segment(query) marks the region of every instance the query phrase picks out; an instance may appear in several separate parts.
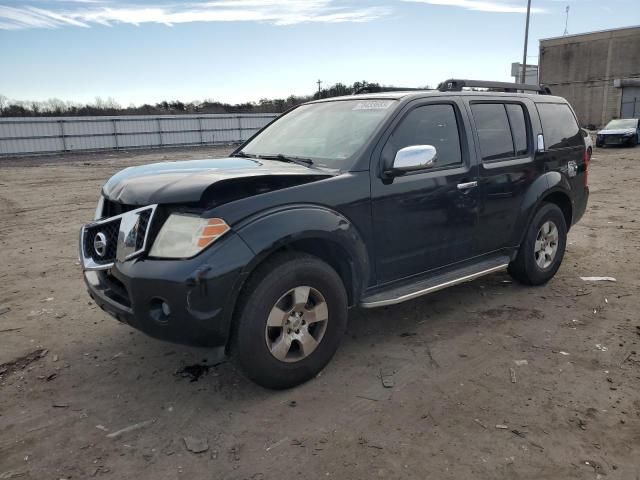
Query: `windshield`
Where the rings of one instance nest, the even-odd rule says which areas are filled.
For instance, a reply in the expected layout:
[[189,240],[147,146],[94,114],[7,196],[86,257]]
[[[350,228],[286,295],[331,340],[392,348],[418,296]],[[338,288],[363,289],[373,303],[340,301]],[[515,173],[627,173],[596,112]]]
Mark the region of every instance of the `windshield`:
[[616,119],[610,121],[605,128],[606,130],[615,129],[629,129],[633,128],[633,129],[637,128],[638,120],[636,119]]
[[311,159],[315,165],[344,170],[350,168],[352,164],[351,158],[367,141],[375,129],[392,109],[395,100],[382,99],[376,100],[360,99],[317,103],[302,105],[276,121],[255,138],[242,149],[243,153],[260,157],[281,155],[287,157]]

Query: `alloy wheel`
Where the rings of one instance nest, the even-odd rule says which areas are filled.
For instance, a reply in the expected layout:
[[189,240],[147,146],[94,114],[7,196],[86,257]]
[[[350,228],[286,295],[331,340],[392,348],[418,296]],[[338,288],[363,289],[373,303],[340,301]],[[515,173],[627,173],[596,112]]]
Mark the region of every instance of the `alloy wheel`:
[[269,314],[265,331],[265,340],[271,354],[278,360],[289,363],[299,361],[309,356],[319,345],[326,331],[328,322],[328,307],[324,296],[317,290],[308,286],[298,286],[288,291],[275,303]]
[[559,235],[557,227],[553,221],[547,220],[540,228],[537,234],[534,249],[535,261],[539,268],[546,269],[551,266],[557,254]]

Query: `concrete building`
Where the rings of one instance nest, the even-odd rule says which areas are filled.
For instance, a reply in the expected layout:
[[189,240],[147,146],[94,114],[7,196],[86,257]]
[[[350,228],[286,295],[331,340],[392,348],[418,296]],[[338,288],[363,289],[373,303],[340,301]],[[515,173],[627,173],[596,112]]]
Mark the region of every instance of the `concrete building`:
[[554,94],[567,98],[576,110],[580,123],[584,126],[590,125],[601,126],[613,118],[628,118],[640,116],[640,26],[545,39],[540,41],[539,68],[540,83],[549,86]]
[[[538,74],[538,65],[534,65],[526,64],[525,79],[524,84],[535,85],[539,83]],[[521,83],[522,79],[522,63],[516,62],[512,63],[511,70],[511,75],[513,78],[514,83]]]

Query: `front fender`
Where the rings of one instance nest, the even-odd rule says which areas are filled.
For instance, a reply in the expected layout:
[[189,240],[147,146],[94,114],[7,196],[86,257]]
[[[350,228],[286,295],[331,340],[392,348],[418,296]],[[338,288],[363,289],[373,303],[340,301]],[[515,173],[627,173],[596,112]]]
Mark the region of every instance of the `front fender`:
[[351,221],[335,210],[315,205],[288,206],[263,212],[258,216],[249,219],[236,227],[236,231],[255,254],[255,258],[246,268],[245,275],[249,273],[270,254],[297,241],[306,240],[313,240],[326,243],[328,247],[338,247],[341,252],[346,255],[350,266],[353,283],[352,295],[357,299],[363,291],[364,283],[369,277],[369,265],[367,249],[361,235]]

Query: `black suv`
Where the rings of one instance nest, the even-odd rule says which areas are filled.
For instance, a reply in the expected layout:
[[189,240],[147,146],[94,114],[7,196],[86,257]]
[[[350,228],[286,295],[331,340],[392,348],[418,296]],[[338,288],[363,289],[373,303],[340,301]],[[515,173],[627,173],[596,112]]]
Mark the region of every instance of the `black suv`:
[[[199,346],[225,346],[251,379],[266,387],[286,388],[312,378],[330,361],[346,329],[348,307],[370,308],[391,305],[504,269],[523,284],[542,285],[554,276],[563,259],[568,229],[582,217],[588,200],[586,147],[570,104],[538,86],[450,80],[434,91],[381,92],[315,101],[293,108],[262,129],[227,158],[162,163],[124,169],[105,183],[94,220],[81,229],[80,248],[85,280],[94,302],[114,317],[157,338]],[[467,91],[463,87],[479,87],[485,91]]]

